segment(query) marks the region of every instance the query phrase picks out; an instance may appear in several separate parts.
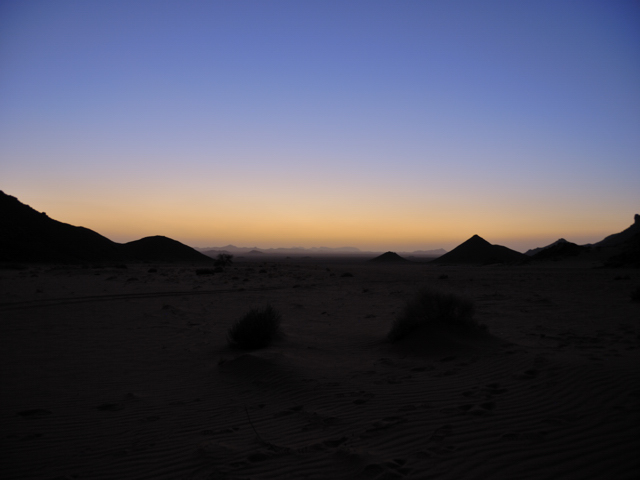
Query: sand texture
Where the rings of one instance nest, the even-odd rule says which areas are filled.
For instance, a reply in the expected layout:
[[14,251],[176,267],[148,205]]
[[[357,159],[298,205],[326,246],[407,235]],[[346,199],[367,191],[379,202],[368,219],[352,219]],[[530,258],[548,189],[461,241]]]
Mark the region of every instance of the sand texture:
[[[286,260],[239,262],[214,275],[196,275],[196,265],[130,265],[126,268],[33,266],[20,270],[0,269],[0,378],[1,472],[5,479],[427,479],[541,479],[632,479],[640,473],[640,303],[631,302],[630,294],[640,283],[639,270],[546,266],[440,267],[422,264],[327,263]],[[406,301],[423,285],[465,295],[475,301],[477,321],[487,325],[493,338],[448,344],[416,337],[399,346],[384,343],[385,335]],[[228,348],[226,330],[249,309],[269,303],[281,313],[284,337],[268,349],[246,352]]]

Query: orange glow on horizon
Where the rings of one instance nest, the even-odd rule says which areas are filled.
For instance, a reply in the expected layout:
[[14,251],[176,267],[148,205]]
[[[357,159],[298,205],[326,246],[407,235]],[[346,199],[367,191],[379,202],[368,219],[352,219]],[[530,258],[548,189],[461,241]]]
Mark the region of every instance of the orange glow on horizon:
[[421,222],[412,211],[397,216],[392,212],[363,214],[358,217],[341,216],[327,213],[323,215],[294,215],[270,216],[244,210],[239,213],[221,209],[185,209],[163,206],[156,208],[135,207],[98,208],[94,205],[76,206],[63,205],[46,210],[50,217],[63,222],[89,228],[115,241],[122,243],[153,235],[163,235],[196,247],[208,247],[230,245],[266,248],[289,247],[356,247],[362,250],[381,251],[391,250],[408,251],[443,248],[450,250],[476,233],[491,243],[503,245],[520,251],[544,245],[563,237],[568,240],[589,238],[591,243],[627,227],[630,223],[618,225],[609,230],[588,228],[583,223],[563,224],[562,219],[544,224],[524,221],[518,222],[496,216],[484,220],[459,213],[454,222],[453,215],[432,215],[430,219]]

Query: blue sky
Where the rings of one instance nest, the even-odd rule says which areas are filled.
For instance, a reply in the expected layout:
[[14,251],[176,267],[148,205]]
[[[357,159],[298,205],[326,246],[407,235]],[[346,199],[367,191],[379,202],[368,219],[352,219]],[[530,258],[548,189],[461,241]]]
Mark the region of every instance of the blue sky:
[[356,246],[364,249],[397,250],[452,248],[474,234],[521,251],[562,238],[580,243],[596,241],[631,224],[640,207],[640,2],[589,1],[271,2],[146,2],[27,2],[9,1],[0,3],[0,189],[59,220],[91,228],[118,242],[161,233],[194,246],[234,244],[245,246]]

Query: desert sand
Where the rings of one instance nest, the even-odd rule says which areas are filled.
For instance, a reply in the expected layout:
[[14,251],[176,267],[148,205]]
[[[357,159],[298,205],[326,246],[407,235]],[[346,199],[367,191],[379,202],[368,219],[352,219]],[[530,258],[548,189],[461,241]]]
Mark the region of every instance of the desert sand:
[[[259,479],[276,478],[393,479],[636,478],[640,470],[640,303],[631,302],[630,293],[640,282],[638,269],[595,269],[585,265],[451,267],[422,264],[384,264],[292,258],[238,261],[216,275],[196,275],[196,265],[142,264],[79,267],[43,265],[0,270],[1,470],[6,479]],[[392,345],[383,341],[394,319],[414,292],[424,285],[465,295],[475,301],[478,321],[487,325],[495,339],[439,348],[432,342]],[[249,309],[269,303],[282,313],[284,337],[268,349],[246,352],[228,348],[226,330]]]

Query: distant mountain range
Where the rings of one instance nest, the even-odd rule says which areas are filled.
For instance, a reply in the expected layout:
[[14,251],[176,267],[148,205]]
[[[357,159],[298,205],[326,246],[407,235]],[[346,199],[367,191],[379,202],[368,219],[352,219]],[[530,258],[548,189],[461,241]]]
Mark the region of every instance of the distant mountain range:
[[47,215],[21,203],[18,199],[0,191],[0,262],[38,262],[77,263],[102,261],[113,262],[190,262],[207,263],[212,262],[211,258],[179,242],[163,236],[154,236],[123,244],[117,243],[87,228],[74,226],[51,219]]
[[580,257],[596,262],[601,262],[609,266],[640,266],[640,215],[635,214],[633,224],[621,232],[607,236],[602,240],[594,244],[578,245],[561,238],[546,246],[528,250],[525,255],[503,246],[491,244],[476,234],[449,252],[442,255],[431,262],[438,264],[487,264],[500,263],[504,264],[525,263],[532,261],[562,260],[572,257]]
[[162,236],[153,236],[122,244],[117,243],[87,228],[70,225],[49,218],[46,214],[21,203],[18,199],[0,191],[0,262],[45,262],[76,263],[101,261],[120,262],[213,262],[212,258],[221,253],[259,257],[264,254],[307,256],[319,255],[376,256],[379,262],[398,262],[417,257],[438,257],[431,261],[437,264],[517,264],[531,261],[560,260],[571,257],[577,257],[600,261],[609,266],[627,265],[640,266],[640,215],[636,214],[632,225],[620,233],[613,234],[592,245],[577,245],[562,238],[545,247],[533,249],[523,254],[503,246],[491,244],[476,234],[448,253],[443,249],[393,253],[366,252],[354,247],[275,248],[263,249],[256,247],[248,248],[229,246],[197,250],[172,239]]
[[475,264],[479,265],[496,264],[512,264],[547,261],[559,261],[577,257],[594,262],[600,262],[608,266],[640,266],[640,215],[636,214],[632,225],[620,233],[609,235],[603,240],[592,245],[578,245],[562,238],[546,246],[530,250],[523,254],[499,245],[493,245],[477,235],[473,236],[451,251],[430,262],[437,264]]
[[[262,254],[275,255],[291,255],[298,256],[305,255],[309,256],[318,255],[358,255],[367,256],[378,255],[382,252],[367,251],[363,251],[355,247],[339,247],[335,248],[329,247],[315,247],[305,248],[301,247],[279,248],[237,247],[233,245],[228,245],[221,247],[215,247],[195,248],[208,256],[215,256],[220,253],[229,253],[235,255],[258,255]],[[410,252],[399,252],[405,256],[428,257],[435,258],[447,252],[443,249],[435,249],[433,250],[421,250]]]
[[305,248],[301,247],[279,248],[240,247],[232,245],[227,245],[222,247],[216,247],[196,248],[200,251],[205,252],[225,253],[238,254],[267,254],[278,255],[329,254],[359,254],[364,252],[354,247],[341,247],[337,248],[323,247],[317,247]]

